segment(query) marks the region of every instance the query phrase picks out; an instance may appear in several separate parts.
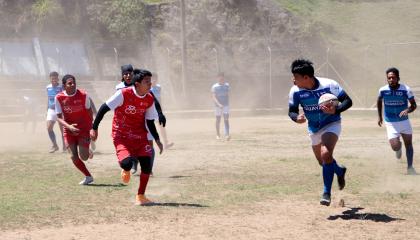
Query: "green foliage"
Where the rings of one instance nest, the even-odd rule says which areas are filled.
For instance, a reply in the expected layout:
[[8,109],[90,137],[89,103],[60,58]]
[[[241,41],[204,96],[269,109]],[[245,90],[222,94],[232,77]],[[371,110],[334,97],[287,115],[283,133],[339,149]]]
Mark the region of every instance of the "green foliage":
[[42,26],[45,21],[49,18],[52,17],[57,16],[58,13],[62,13],[62,9],[60,4],[55,0],[37,0],[32,6],[31,10],[37,24],[41,25]]
[[147,14],[145,10],[145,6],[143,2],[139,0],[107,0],[105,1],[95,1],[88,6],[88,14],[91,21],[99,27],[103,27],[116,38],[122,38],[141,39],[145,34],[147,18]]

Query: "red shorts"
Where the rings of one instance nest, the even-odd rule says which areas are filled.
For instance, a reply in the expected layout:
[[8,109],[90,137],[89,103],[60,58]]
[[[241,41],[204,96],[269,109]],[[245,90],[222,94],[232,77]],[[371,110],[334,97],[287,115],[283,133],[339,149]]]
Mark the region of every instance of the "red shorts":
[[89,148],[90,142],[90,137],[89,133],[85,134],[74,135],[70,133],[64,133],[64,139],[66,147],[69,147],[69,145],[73,145],[73,144],[87,148]]
[[116,149],[116,154],[119,162],[126,158],[131,156],[132,157],[148,156],[150,157],[152,153],[152,147],[146,139],[142,140],[136,140],[118,139],[114,139],[113,143]]

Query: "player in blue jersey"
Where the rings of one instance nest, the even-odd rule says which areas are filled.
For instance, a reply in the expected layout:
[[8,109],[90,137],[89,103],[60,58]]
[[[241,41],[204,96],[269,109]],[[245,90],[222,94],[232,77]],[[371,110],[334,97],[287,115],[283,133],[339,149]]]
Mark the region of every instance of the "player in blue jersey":
[[212,98],[214,102],[215,106],[216,124],[216,137],[218,140],[221,139],[220,134],[220,124],[222,113],[224,120],[224,132],[226,140],[230,140],[229,125],[229,111],[230,113],[229,104],[229,95],[230,87],[229,83],[225,82],[224,73],[222,72],[217,75],[218,82],[213,85],[211,89],[212,94]]
[[[341,120],[340,113],[346,110],[352,106],[352,101],[346,93],[336,81],[325,78],[315,77],[314,72],[313,63],[308,60],[302,59],[297,59],[291,64],[291,69],[294,85],[291,89],[289,95],[289,117],[297,123],[301,124],[308,121],[308,129],[314,154],[319,163],[322,167],[322,171],[324,184],[324,190],[320,202],[323,205],[329,206],[331,201],[331,189],[335,173],[337,176],[339,188],[341,191],[345,186],[345,176],[347,169],[343,166],[339,165],[333,156],[333,152],[341,131]],[[318,105],[319,97],[326,93],[334,94],[340,102],[338,106],[332,105],[328,108],[321,109]],[[299,105],[302,106],[304,113],[299,113]]]
[[[49,152],[52,153],[58,150],[59,148],[57,144],[56,137],[56,136],[53,129],[56,121],[57,121],[57,116],[55,110],[55,96],[63,90],[62,86],[59,83],[59,74],[54,71],[49,74],[49,76],[51,84],[47,85],[46,89],[48,98],[47,109],[47,115],[46,119],[47,123],[47,129],[49,137],[52,143],[52,146]],[[62,139],[63,147],[63,152],[66,150],[65,145],[63,137],[63,129],[61,125],[59,124],[60,131]]]
[[[398,68],[393,67],[386,70],[386,75],[388,84],[380,88],[377,103],[378,117],[378,125],[382,126],[383,122],[382,111],[382,102],[384,105],[385,124],[389,141],[391,147],[396,153],[397,158],[400,159],[402,154],[402,145],[400,140],[400,136],[402,137],[406,149],[407,167],[407,174],[412,175],[416,175],[416,172],[413,166],[413,156],[412,133],[412,128],[408,116],[408,114],[414,111],[417,107],[414,95],[407,85],[399,83],[400,79]],[[407,105],[409,101],[410,106]]]

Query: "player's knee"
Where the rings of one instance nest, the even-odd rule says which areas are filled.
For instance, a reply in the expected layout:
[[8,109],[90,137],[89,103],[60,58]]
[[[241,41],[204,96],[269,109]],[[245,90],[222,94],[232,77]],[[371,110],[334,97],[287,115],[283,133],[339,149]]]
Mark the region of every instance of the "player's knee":
[[152,168],[151,159],[150,157],[139,157],[138,159],[140,163],[141,168],[141,172],[146,174],[150,174],[152,172]]
[[333,162],[332,152],[331,154],[331,152],[327,150],[323,150],[321,153],[321,158],[323,163],[329,163]]
[[133,163],[135,159],[134,157],[128,157],[119,162],[121,168],[125,170],[125,171],[129,171],[132,167]]

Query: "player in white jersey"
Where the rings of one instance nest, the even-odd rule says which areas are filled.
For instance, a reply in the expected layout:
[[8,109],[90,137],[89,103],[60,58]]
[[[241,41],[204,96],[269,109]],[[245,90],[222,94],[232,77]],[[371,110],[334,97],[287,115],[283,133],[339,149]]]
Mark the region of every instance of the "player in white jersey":
[[[56,141],[56,137],[53,129],[56,121],[57,121],[57,118],[55,110],[55,96],[63,90],[62,86],[59,83],[59,74],[54,71],[49,74],[49,76],[51,84],[47,85],[46,89],[48,98],[47,107],[47,115],[46,119],[47,123],[47,129],[49,137],[52,143],[52,146],[49,152],[52,153],[58,150],[59,149]],[[60,123],[59,125],[63,146],[63,153],[66,149],[63,137],[63,129]]]
[[216,139],[220,140],[220,124],[222,113],[224,120],[224,132],[226,140],[230,140],[230,134],[229,115],[230,111],[229,106],[229,99],[230,85],[225,80],[223,71],[217,75],[218,82],[213,85],[211,89],[212,95],[212,99],[215,105],[216,127]]
[[388,84],[380,88],[377,102],[378,118],[378,125],[382,126],[383,122],[382,111],[382,102],[384,105],[385,125],[387,130],[388,139],[391,147],[396,153],[397,158],[400,159],[402,154],[402,145],[400,140],[400,136],[402,137],[406,149],[407,167],[407,174],[412,175],[416,175],[416,172],[413,166],[413,159],[412,128],[408,116],[408,114],[414,111],[417,107],[414,95],[408,86],[399,82],[400,81],[399,70],[393,67],[386,70],[386,75]]
[[[312,62],[302,59],[296,59],[291,66],[291,71],[293,75],[294,86],[291,88],[289,96],[289,117],[295,122],[299,124],[305,123],[308,119],[308,129],[312,144],[312,149],[317,160],[322,167],[324,186],[324,190],[320,202],[323,205],[329,206],[331,201],[331,189],[335,173],[337,177],[340,191],[345,187],[345,176],[347,169],[339,165],[333,156],[334,149],[341,132],[341,120],[340,113],[346,110],[352,106],[352,101],[346,93],[336,81],[330,79],[315,77]],[[340,103],[338,106],[332,104],[327,107],[321,107],[318,105],[319,99],[324,93],[329,93],[335,95]],[[299,114],[299,105],[302,106],[304,113]]]

